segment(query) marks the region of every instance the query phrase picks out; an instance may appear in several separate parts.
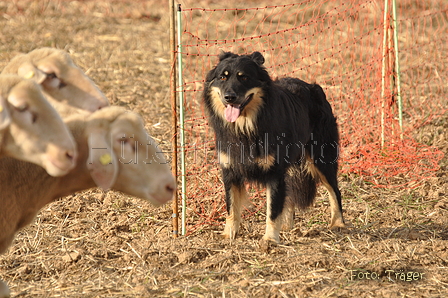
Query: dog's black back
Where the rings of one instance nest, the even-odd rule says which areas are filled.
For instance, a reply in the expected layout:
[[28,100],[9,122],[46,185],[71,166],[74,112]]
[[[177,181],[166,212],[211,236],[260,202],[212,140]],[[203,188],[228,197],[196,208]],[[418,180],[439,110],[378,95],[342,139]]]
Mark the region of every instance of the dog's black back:
[[[284,209],[287,194],[301,207],[306,207],[313,203],[316,191],[316,183],[319,179],[328,187],[336,202],[332,202],[332,224],[336,221],[338,226],[343,224],[339,190],[337,186],[338,132],[336,119],[321,87],[316,84],[309,84],[296,78],[284,78],[276,81],[272,80],[265,69],[263,56],[257,52],[250,55],[237,55],[229,52],[220,54],[218,65],[207,74],[203,97],[210,123],[216,134],[216,147],[225,185],[227,208],[230,215],[238,211],[232,210],[232,205],[237,205],[245,182],[255,182],[268,187],[268,208],[269,220],[275,222]],[[333,213],[340,213],[339,218],[333,219]],[[267,233],[264,238],[273,238]],[[232,238],[232,233],[225,230],[224,234],[229,233]]]

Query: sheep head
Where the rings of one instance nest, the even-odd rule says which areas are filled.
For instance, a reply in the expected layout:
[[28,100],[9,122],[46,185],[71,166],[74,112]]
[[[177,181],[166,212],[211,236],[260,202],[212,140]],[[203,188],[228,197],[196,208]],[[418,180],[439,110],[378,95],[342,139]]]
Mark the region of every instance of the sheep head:
[[3,71],[3,73],[13,73],[25,78],[34,80],[41,85],[46,96],[56,101],[84,110],[91,112],[95,111],[109,105],[108,100],[89,77],[78,67],[74,63],[69,54],[64,51],[53,48],[41,48],[32,51],[27,54],[20,55],[13,58]]
[[175,182],[171,170],[157,144],[145,130],[141,116],[119,107],[108,107],[91,114],[85,132],[85,137],[88,141],[89,155],[87,166],[93,179],[98,186],[104,189],[112,189],[145,199],[156,205],[161,205],[171,200],[175,189]]
[[43,167],[51,176],[59,176],[64,175],[74,168],[77,154],[75,142],[71,134],[59,115],[51,106],[43,95],[40,88],[37,84],[30,80],[23,79],[15,75],[0,75],[0,95],[1,109],[0,116],[1,154],[37,164]]

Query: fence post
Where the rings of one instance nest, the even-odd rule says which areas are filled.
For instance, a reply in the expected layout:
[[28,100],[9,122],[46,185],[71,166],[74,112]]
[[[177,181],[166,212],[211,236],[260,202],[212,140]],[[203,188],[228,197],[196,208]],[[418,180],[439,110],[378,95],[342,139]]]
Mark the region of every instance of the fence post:
[[[172,160],[171,164],[172,168],[172,172],[175,178],[176,183],[177,181],[177,115],[176,92],[176,64],[175,62],[176,58],[175,53],[176,49],[175,32],[175,9],[174,0],[169,0],[170,22],[170,60],[171,64],[170,81],[171,101],[172,117],[171,121],[172,129]],[[173,238],[178,238],[178,198],[177,191],[175,191],[172,206],[172,210]]]
[[177,53],[178,67],[178,85],[179,105],[180,127],[180,134],[181,156],[181,186],[182,208],[182,219],[181,223],[182,231],[182,235],[186,235],[186,172],[185,149],[185,136],[184,121],[185,123],[184,114],[184,102],[183,81],[182,40],[182,15],[181,4],[178,4],[177,15],[177,41],[178,49]]
[[385,101],[386,75],[386,70],[388,58],[388,49],[387,42],[389,22],[388,21],[388,7],[389,5],[388,0],[385,0],[384,3],[383,34],[383,47],[382,70],[382,80],[381,99],[382,103],[381,104],[381,147],[384,148],[385,138],[385,134],[384,136],[385,130],[385,105],[386,99]]
[[395,61],[395,71],[397,78],[396,80],[397,92],[398,113],[400,130],[400,137],[403,141],[403,128],[402,109],[403,103],[402,105],[401,88],[401,77],[399,60],[398,37],[397,21],[396,4],[396,0],[392,0],[393,27],[394,33],[394,39]]
[[[401,93],[401,77],[399,60],[398,39],[397,19],[396,6],[396,1],[392,0],[392,27],[393,33],[392,33],[394,53],[393,52],[394,69],[396,77],[395,81],[392,72],[391,79],[391,84],[390,89],[392,94],[396,85],[397,91],[396,97],[397,99],[399,124],[400,130],[400,137],[403,141],[403,131],[402,106],[403,108]],[[386,81],[386,76],[387,60],[390,55],[389,50],[391,48],[388,44],[388,34],[390,25],[389,6],[389,0],[384,0],[384,9],[383,50],[382,73],[382,83],[381,98],[382,102],[381,107],[381,147],[384,148],[385,138],[385,123]],[[392,68],[391,64],[388,65]]]

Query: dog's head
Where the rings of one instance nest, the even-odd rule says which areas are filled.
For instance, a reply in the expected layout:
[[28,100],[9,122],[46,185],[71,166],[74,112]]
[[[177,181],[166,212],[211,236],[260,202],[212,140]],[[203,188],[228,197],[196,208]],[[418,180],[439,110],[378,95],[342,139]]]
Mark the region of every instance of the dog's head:
[[205,90],[210,97],[212,108],[229,122],[235,122],[241,116],[253,117],[253,112],[256,112],[262,103],[263,88],[272,81],[263,64],[265,60],[261,53],[255,52],[250,55],[239,55],[229,52],[222,52],[219,57],[219,63],[206,75]]

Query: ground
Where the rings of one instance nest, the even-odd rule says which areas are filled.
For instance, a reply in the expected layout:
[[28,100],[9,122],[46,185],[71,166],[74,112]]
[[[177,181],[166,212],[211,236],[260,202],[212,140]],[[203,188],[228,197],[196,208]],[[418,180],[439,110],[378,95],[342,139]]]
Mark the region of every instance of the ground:
[[[259,242],[263,234],[265,215],[263,207],[244,219],[239,237],[233,241],[220,239],[223,218],[219,219],[221,225],[203,225],[185,236],[173,239],[170,206],[155,208],[148,203],[116,192],[104,192],[94,189],[66,197],[43,208],[33,224],[19,232],[9,250],[0,257],[0,278],[9,284],[13,297],[445,297],[448,291],[448,160],[445,156],[439,163],[439,171],[413,188],[375,188],[358,174],[343,174],[340,179],[345,216],[350,228],[340,231],[331,231],[326,227],[330,212],[326,193],[321,191],[313,208],[296,214],[295,227],[291,231],[281,232],[281,245],[267,245]],[[68,50],[76,63],[92,77],[114,105],[124,106],[141,114],[145,119],[148,130],[168,152],[172,140],[170,128],[169,78],[170,74],[168,20],[165,9],[152,7],[149,14],[142,14],[141,10],[126,6],[117,8],[118,1],[89,13],[95,2],[79,3],[42,2],[25,8],[6,1],[0,1],[0,67],[4,66],[15,54],[44,46],[52,46]],[[448,117],[444,116],[418,128],[414,138],[448,152]]]

